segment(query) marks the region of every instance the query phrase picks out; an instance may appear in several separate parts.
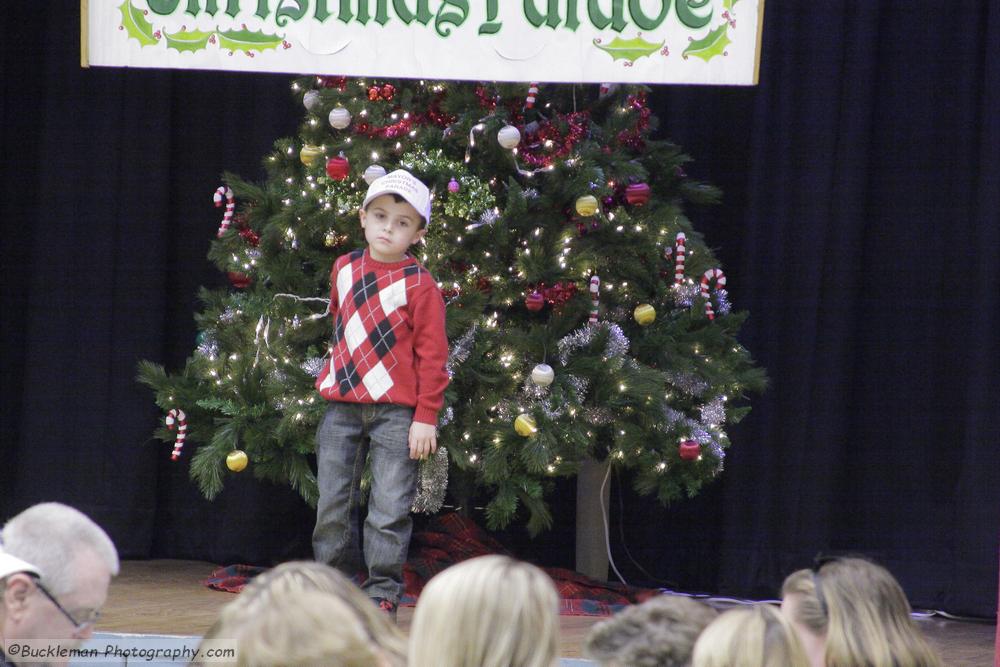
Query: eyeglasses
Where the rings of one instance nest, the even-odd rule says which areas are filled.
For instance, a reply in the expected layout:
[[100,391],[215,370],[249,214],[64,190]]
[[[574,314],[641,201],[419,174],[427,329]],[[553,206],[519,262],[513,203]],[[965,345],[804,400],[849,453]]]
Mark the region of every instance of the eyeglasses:
[[76,632],[82,632],[96,624],[100,617],[100,613],[97,609],[89,612],[86,619],[79,621],[68,611],[66,610],[56,598],[39,580],[35,579],[35,584],[39,591],[54,604],[54,605],[73,625]]

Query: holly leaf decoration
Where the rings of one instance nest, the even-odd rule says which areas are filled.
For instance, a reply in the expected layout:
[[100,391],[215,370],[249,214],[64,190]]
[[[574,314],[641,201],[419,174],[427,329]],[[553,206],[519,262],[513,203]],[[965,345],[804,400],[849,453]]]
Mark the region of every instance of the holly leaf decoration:
[[728,24],[724,23],[714,30],[708,33],[703,39],[692,41],[681,55],[686,59],[689,55],[697,56],[707,62],[716,56],[723,54],[726,46],[731,43],[727,33]]
[[235,51],[262,51],[266,49],[273,49],[281,45],[283,40],[282,36],[265,34],[261,31],[251,31],[247,29],[236,31],[218,32],[220,48],[229,49]]
[[727,10],[731,10],[738,0],[723,0],[723,8]]
[[594,45],[612,56],[613,60],[623,59],[633,62],[639,58],[644,56],[648,56],[658,51],[666,42],[662,41],[658,44],[654,44],[643,39],[638,36],[630,40],[624,40],[617,36],[609,45],[602,45],[597,38],[594,41]]
[[121,28],[125,30],[130,38],[134,38],[138,40],[141,46],[157,45],[157,40],[154,36],[153,26],[145,17],[143,10],[138,9],[131,4],[131,0],[125,0],[118,8],[122,15],[122,19]]
[[187,31],[183,30],[172,34],[164,31],[164,36],[166,39],[168,48],[173,48],[179,52],[188,51],[197,51],[206,48],[208,41],[215,32],[195,31]]

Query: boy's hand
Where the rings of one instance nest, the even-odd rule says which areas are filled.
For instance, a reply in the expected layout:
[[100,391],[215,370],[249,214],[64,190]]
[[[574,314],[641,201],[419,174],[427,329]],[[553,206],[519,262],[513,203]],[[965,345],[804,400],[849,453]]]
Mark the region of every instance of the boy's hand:
[[411,459],[423,459],[435,452],[437,448],[436,439],[436,426],[415,421],[411,423],[408,440],[410,456]]

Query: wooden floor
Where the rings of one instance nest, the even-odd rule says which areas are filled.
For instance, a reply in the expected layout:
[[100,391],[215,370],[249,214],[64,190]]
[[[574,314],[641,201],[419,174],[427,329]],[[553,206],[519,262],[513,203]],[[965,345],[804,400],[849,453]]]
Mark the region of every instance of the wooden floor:
[[[233,594],[208,589],[200,583],[216,568],[213,564],[197,561],[153,560],[153,561],[123,561],[120,575],[114,580],[97,630],[103,632],[121,632],[146,634],[200,635],[211,625],[221,607],[233,598]],[[928,638],[939,650],[947,666],[976,667],[992,667],[996,624],[957,621],[934,618],[918,621]],[[582,643],[590,627],[601,618],[564,616],[561,620],[561,657],[580,657]],[[399,609],[398,622],[405,631],[409,628],[414,609],[404,607]]]

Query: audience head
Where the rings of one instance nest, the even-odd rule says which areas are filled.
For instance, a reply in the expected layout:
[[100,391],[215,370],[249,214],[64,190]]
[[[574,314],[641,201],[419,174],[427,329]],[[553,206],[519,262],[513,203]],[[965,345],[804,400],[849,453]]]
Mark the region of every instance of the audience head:
[[660,595],[641,604],[628,607],[609,619],[596,624],[587,635],[583,655],[605,667],[684,667],[689,665],[694,645],[699,635],[719,613],[707,605],[687,597],[670,595]]
[[822,563],[813,569],[800,570],[788,576],[782,587],[782,610],[810,646],[823,657],[819,660],[813,657],[813,664],[829,667],[938,667],[942,662],[923,637],[910,615],[911,610],[904,592],[896,580],[886,569],[863,558],[835,558]]
[[91,636],[101,608],[104,604],[111,578],[118,573],[119,563],[116,549],[105,531],[81,512],[63,504],[50,502],[32,506],[9,520],[0,533],[0,594],[0,635],[4,640],[51,641],[63,647],[72,648]]
[[471,559],[450,567],[432,578],[420,595],[410,632],[410,667],[551,667],[557,658],[559,636],[558,595],[550,578],[537,567],[503,556],[491,555]]
[[708,625],[699,637],[694,647],[692,663],[693,667],[809,667],[809,663],[801,643],[795,631],[779,610],[767,604],[757,604],[747,607],[737,608],[726,611]]
[[284,666],[326,664],[401,667],[406,662],[406,641],[404,635],[375,604],[341,573],[326,565],[310,561],[295,561],[281,564],[253,579],[238,596],[221,610],[218,621],[205,634],[205,640],[236,639],[240,664],[251,665],[280,664]]

